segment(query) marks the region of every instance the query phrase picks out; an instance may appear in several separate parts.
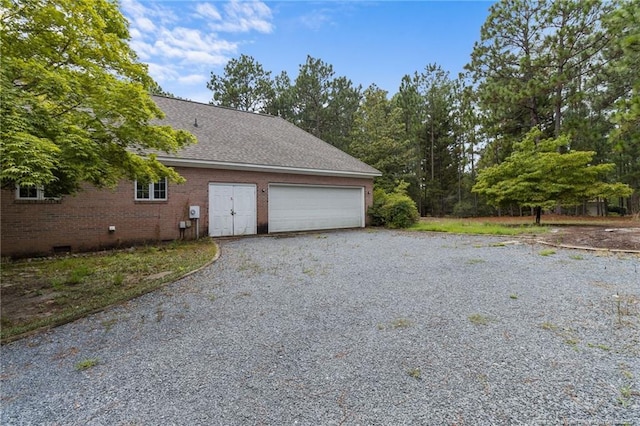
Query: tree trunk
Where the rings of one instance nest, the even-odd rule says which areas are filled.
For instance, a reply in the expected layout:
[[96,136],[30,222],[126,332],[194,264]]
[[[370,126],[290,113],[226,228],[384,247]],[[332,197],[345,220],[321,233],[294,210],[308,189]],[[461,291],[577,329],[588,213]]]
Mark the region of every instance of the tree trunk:
[[541,219],[541,208],[542,207],[539,206],[535,207],[535,212],[536,216],[535,221],[536,225],[540,225]]

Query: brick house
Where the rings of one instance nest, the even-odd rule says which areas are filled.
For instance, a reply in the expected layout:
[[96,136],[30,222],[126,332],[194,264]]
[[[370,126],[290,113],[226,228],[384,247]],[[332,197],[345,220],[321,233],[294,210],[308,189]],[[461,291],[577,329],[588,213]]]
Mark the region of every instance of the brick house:
[[380,172],[278,117],[245,112],[194,102],[154,96],[154,100],[167,116],[161,123],[192,132],[199,142],[183,149],[175,155],[157,154],[160,161],[175,168],[187,181],[181,185],[161,181],[146,185],[137,182],[123,181],[114,189],[99,190],[87,185],[79,194],[49,200],[45,190],[28,188],[3,189],[1,196],[1,256],[21,256],[82,251],[122,246],[149,241],[162,241],[201,236],[222,236],[359,227],[366,226],[366,208],[372,204],[373,180]]

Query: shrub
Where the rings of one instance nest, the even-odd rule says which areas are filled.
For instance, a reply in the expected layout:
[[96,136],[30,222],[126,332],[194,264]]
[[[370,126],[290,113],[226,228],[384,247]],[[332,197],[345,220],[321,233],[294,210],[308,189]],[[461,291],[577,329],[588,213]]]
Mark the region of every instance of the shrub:
[[468,201],[459,201],[454,205],[453,210],[453,216],[460,218],[472,217],[474,214],[474,207],[472,203]]
[[624,216],[626,213],[626,208],[617,206],[608,206],[607,208],[607,212],[610,216],[611,213],[615,213],[621,216]]
[[414,201],[407,195],[406,190],[407,185],[402,182],[391,193],[387,193],[383,189],[379,188],[374,191],[374,200],[373,205],[369,208],[368,213],[370,215],[373,225],[380,226],[385,226],[389,228],[405,228],[410,226],[417,222],[419,218],[419,214]]

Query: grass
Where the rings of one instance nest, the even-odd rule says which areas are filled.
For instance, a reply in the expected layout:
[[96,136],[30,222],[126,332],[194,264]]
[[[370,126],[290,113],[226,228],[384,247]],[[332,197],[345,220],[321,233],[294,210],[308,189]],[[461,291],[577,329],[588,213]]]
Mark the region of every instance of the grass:
[[90,359],[85,359],[76,363],[75,368],[78,371],[82,371],[86,370],[95,366],[100,362],[97,358],[88,358]]
[[[580,338],[576,337],[573,330],[569,328],[560,328],[559,326],[549,322],[544,322],[539,326],[544,330],[552,332],[563,339],[563,342],[568,345],[573,349],[577,351],[578,349],[578,345],[580,342]],[[589,346],[592,347],[596,347],[600,349],[605,350],[603,345]]]
[[591,348],[595,348],[600,349],[604,351],[609,351],[612,349],[608,346],[603,344],[597,344],[587,343],[587,346]]
[[484,315],[476,313],[477,314],[473,314],[468,317],[469,321],[476,325],[486,325],[490,323],[492,320],[488,317]]
[[401,329],[405,329],[410,327],[414,324],[412,321],[406,318],[398,318],[387,324],[379,323],[377,326],[378,330]]
[[542,226],[535,226],[533,216],[507,216],[487,218],[469,218],[465,219],[451,218],[423,218],[409,230],[456,233],[461,234],[475,234],[498,235],[537,235],[546,234],[552,226],[610,226],[614,227],[628,224],[631,218],[568,216],[564,215],[544,214],[542,220]]
[[0,339],[4,343],[37,329],[60,325],[149,292],[202,266],[213,259],[218,248],[209,238],[197,241],[183,242],[125,250],[66,256],[61,258],[34,259],[14,262],[3,259],[1,271],[2,297],[2,325]]
[[552,249],[544,249],[539,252],[539,255],[544,256],[548,256],[556,254],[556,250]]
[[399,318],[391,322],[391,326],[393,329],[406,328],[410,327],[413,323],[409,320],[404,318]]
[[500,235],[534,235],[546,233],[548,229],[544,227],[532,225],[508,225],[496,223],[482,222],[454,219],[439,219],[437,220],[424,220],[410,227],[409,230],[439,232],[463,234]]
[[620,367],[621,372],[625,380],[626,384],[620,387],[619,390],[618,403],[624,407],[628,407],[632,402],[632,398],[635,396],[640,396],[640,392],[634,390],[632,386],[634,375],[630,370],[629,366],[625,364],[621,364]]
[[419,368],[412,368],[407,371],[407,373],[408,375],[413,378],[418,380],[421,379],[421,369]]
[[545,330],[552,331],[556,331],[558,328],[558,326],[552,323],[548,322],[543,322],[540,327]]

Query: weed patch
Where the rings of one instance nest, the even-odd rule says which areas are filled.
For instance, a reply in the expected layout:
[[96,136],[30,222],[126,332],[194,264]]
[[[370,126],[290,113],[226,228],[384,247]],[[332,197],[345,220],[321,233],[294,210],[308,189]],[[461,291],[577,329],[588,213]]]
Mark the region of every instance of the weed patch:
[[394,329],[409,328],[412,324],[413,323],[409,320],[404,318],[400,318],[391,322],[391,327]]
[[484,315],[477,313],[475,314],[469,315],[468,318],[470,322],[476,325],[487,325],[491,322],[490,318]]
[[398,318],[387,324],[381,323],[380,322],[377,326],[378,330],[399,329],[405,329],[411,327],[414,323],[408,319],[404,318]]
[[[0,283],[2,287],[1,309],[3,318],[1,333],[1,342],[6,342],[11,338],[44,327],[56,326],[157,289],[166,283],[174,281],[188,271],[192,271],[212,260],[218,248],[210,239],[201,239],[195,242],[180,242],[164,245],[117,251],[75,255],[65,257],[13,262],[3,258],[0,270]],[[165,271],[161,277],[157,275],[159,271]],[[155,274],[157,278],[147,279]]]
[[99,361],[97,358],[88,358],[90,359],[85,359],[76,363],[75,368],[78,371],[83,371],[91,368],[97,365],[98,365]]
[[419,368],[412,368],[408,370],[407,374],[411,377],[417,380],[420,380],[421,378],[421,369]]

